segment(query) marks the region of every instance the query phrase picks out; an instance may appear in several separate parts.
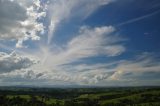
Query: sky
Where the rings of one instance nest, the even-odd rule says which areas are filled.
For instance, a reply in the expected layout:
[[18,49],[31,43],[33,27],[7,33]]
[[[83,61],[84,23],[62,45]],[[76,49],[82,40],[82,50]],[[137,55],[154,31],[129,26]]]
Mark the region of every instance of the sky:
[[160,86],[160,15],[160,0],[0,0],[0,86],[31,86],[52,87],[67,86],[65,87],[88,86]]

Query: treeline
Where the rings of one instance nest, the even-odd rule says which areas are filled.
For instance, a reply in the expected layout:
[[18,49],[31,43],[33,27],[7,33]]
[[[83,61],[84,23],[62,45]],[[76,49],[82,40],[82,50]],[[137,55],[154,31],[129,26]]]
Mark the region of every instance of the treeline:
[[67,99],[74,98],[80,95],[87,94],[100,94],[113,92],[115,93],[119,93],[120,91],[120,93],[124,92],[125,94],[128,93],[128,94],[135,93],[139,93],[144,91],[148,91],[159,90],[160,88],[158,87],[121,87],[113,88],[115,87],[111,88],[25,88],[21,87],[23,88],[12,87],[14,88],[10,87],[0,87],[0,94],[3,95],[9,95],[7,94],[14,95],[49,95],[55,98],[60,99]]
[[7,94],[14,95],[49,95],[57,99],[67,99],[74,98],[80,95],[85,94],[97,94],[106,92],[110,92],[109,89],[103,88],[20,88],[14,87],[16,88],[12,87],[14,88],[0,88],[0,94],[3,95],[9,95]]

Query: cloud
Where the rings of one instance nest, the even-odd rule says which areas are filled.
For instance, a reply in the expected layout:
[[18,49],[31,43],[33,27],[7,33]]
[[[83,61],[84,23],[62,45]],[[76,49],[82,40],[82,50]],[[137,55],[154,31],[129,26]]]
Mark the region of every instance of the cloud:
[[155,11],[149,14],[139,17],[128,20],[121,23],[116,26],[121,26],[129,24],[142,20],[146,18],[148,18],[152,16],[157,15],[159,12],[160,14],[160,10],[156,10],[158,11]]
[[53,66],[53,64],[56,65],[66,64],[77,61],[81,59],[94,57],[97,56],[103,55],[107,57],[111,57],[118,56],[125,52],[126,50],[125,46],[122,43],[125,39],[114,33],[116,32],[113,26],[106,26],[90,28],[91,27],[82,26],[84,27],[81,27],[78,35],[74,35],[76,36],[70,40],[67,44],[62,47],[57,46],[52,48],[52,50],[50,50],[46,47],[42,47],[41,51],[39,55],[45,54],[44,55],[46,56],[42,56],[46,58],[42,59],[46,66],[50,65]]
[[[51,49],[45,46],[40,46],[40,50],[36,50],[29,53],[25,52],[21,52],[24,56],[30,55],[37,59],[35,60],[41,60],[36,64],[30,67],[27,67],[25,71],[24,70],[23,72],[21,68],[21,73],[17,72],[18,73],[12,72],[7,72],[5,76],[9,75],[13,77],[13,78],[18,76],[22,80],[23,76],[25,81],[27,77],[27,79],[41,80],[45,80],[48,85],[52,84],[51,82],[55,81],[59,84],[61,84],[65,82],[67,83],[86,84],[94,84],[100,82],[98,81],[102,81],[108,77],[111,74],[105,71],[107,66],[109,67],[112,64],[96,64],[88,66],[88,65],[81,64],[77,66],[78,65],[72,65],[72,63],[86,58],[91,58],[95,56],[99,56],[103,55],[106,57],[113,57],[121,55],[126,49],[121,42],[124,42],[125,39],[121,37],[114,32],[116,32],[115,28],[111,26],[93,27],[84,26],[82,27],[81,27],[78,34],[73,38],[64,46],[60,47],[56,45],[51,48]],[[28,72],[33,74],[27,74]]]
[[63,21],[69,21],[70,19],[75,17],[77,20],[77,18],[80,19],[84,19],[94,12],[97,8],[103,5],[106,5],[116,0],[86,0],[88,1],[84,0],[57,0],[59,1],[53,0],[53,1],[51,0],[50,2],[50,6],[49,4],[48,8],[51,21],[50,23],[49,30],[48,43],[50,43],[52,39],[52,38],[54,35],[54,33],[58,25]]
[[[77,35],[69,41],[66,45],[59,49],[55,48],[53,48],[53,52],[48,50],[49,49],[42,48],[42,53],[40,52],[41,57],[45,57],[45,58],[42,63],[44,63],[42,65],[38,66],[41,70],[45,70],[45,76],[42,76],[46,79],[50,78],[48,79],[52,80],[69,82],[81,84],[94,84],[109,77],[110,73],[111,72],[106,72],[106,69],[108,70],[112,70],[113,69],[109,69],[105,68],[108,66],[108,67],[116,63],[102,64],[96,64],[89,66],[81,64],[77,66],[78,65],[72,65],[72,63],[81,60],[79,59],[91,58],[95,56],[100,56],[104,55],[106,57],[113,57],[118,56],[125,52],[126,49],[124,45],[120,43],[125,42],[125,39],[114,33],[116,32],[114,27],[110,26],[95,27],[93,28],[85,26],[84,26],[80,28],[78,35]],[[43,53],[46,56],[42,56]]]
[[[83,20],[85,19],[101,6],[108,4],[116,0],[66,0],[48,0],[49,2],[45,1],[45,3],[39,0],[0,0],[0,40],[3,41],[0,45],[1,48],[5,48],[6,51],[11,51],[12,47],[8,46],[5,42],[12,41],[16,41],[16,47],[23,47],[24,41],[29,40],[39,40],[41,36],[40,32],[44,32],[44,26],[42,21],[44,16],[46,21],[50,21],[50,25],[46,27],[49,27],[48,44],[41,42],[36,49],[30,48],[16,49],[16,52],[8,53],[4,52],[0,52],[0,84],[3,85],[23,85],[63,85],[68,84],[75,85],[105,85],[111,86],[118,85],[145,84],[149,81],[150,84],[154,84],[160,82],[158,76],[160,73],[159,69],[160,63],[154,56],[147,53],[144,53],[134,58],[130,59],[119,60],[118,58],[114,58],[119,56],[127,51],[125,44],[126,39],[119,35],[114,27],[115,26],[98,26],[92,27],[85,25],[80,27],[79,31],[74,33],[74,37],[68,40],[65,45],[57,45],[53,42],[50,44],[54,35],[54,33],[58,27],[64,21],[72,21],[72,19]],[[123,25],[128,24],[151,16],[159,12],[154,13],[122,23],[120,24]],[[92,62],[93,57],[104,57],[106,60],[104,64],[99,61],[95,61],[88,64],[87,58]],[[50,19],[48,20],[48,15]],[[47,32],[46,35],[47,38]]]
[[114,27],[110,26],[105,26],[103,27],[94,27],[96,28],[83,27],[81,28],[80,33],[77,37],[73,38],[68,44],[67,49],[68,49],[66,53],[67,53],[72,56],[76,58],[81,58],[93,56],[99,55],[114,56],[115,56],[119,55],[125,51],[125,47],[119,42],[125,40],[119,37],[114,36],[114,31],[115,31]]
[[117,86],[138,85],[157,85],[160,81],[159,77],[160,73],[160,64],[159,60],[155,57],[154,58],[155,55],[148,53],[142,53],[142,54],[137,56],[134,58],[130,60],[121,60],[105,63],[101,63],[85,64],[81,63],[76,65],[69,64],[63,65],[59,68],[62,70],[64,70],[65,74],[58,74],[61,75],[65,75],[63,76],[64,78],[62,79],[67,79],[68,82],[75,82],[81,85],[99,85],[103,86],[104,85],[113,86],[117,85]]
[[[91,57],[103,55],[107,57],[112,57],[121,55],[126,49],[123,44],[120,43],[124,41],[124,39],[115,34],[115,28],[111,26],[93,27],[86,26],[82,26],[77,34],[75,34],[75,37],[70,40],[67,44],[62,47],[56,45],[52,47],[45,46],[40,45],[39,50],[35,50],[30,53],[26,51],[20,51],[20,54],[27,57],[20,56],[16,54],[15,56],[11,54],[4,53],[4,56],[0,57],[3,59],[1,61],[3,70],[1,72],[1,77],[4,77],[6,81],[8,75],[12,79],[20,79],[23,83],[23,80],[32,79],[36,80],[41,79],[51,81],[63,82],[82,83],[80,82],[89,83],[95,83],[107,77],[108,75],[106,72],[106,76],[102,76],[102,73],[98,74],[98,70],[94,69],[95,71],[93,75],[90,75],[86,73],[82,73],[78,78],[74,77],[75,82],[72,82],[72,75],[70,72],[66,72],[67,69],[62,68],[63,64],[70,64],[73,62],[81,60],[79,59],[91,58]],[[8,24],[6,23],[7,28],[5,34],[8,35],[4,37],[0,36],[0,40],[16,40],[18,41],[16,45],[18,47],[22,47],[24,41],[30,39],[34,40],[38,40],[39,36],[34,34],[44,29],[42,23],[36,20],[45,15],[45,11],[48,11],[51,16],[51,21],[50,30],[53,35],[53,33],[51,30],[54,30],[52,23],[57,27],[60,22],[65,20],[69,20],[72,18],[77,18],[84,19],[92,13],[99,7],[103,5],[106,5],[114,0],[102,0],[86,1],[84,0],[80,1],[76,1],[70,0],[67,2],[63,0],[57,1],[50,1],[50,5],[42,11],[40,12],[42,4],[39,0],[34,1],[30,0],[27,1],[23,0],[18,0],[10,1],[6,1],[12,5],[15,4],[16,9],[18,5],[20,9],[25,11],[18,13],[23,16],[24,16],[22,20],[18,15],[13,15],[19,19],[14,20],[16,21],[11,21],[14,26],[15,27],[10,27],[11,23]],[[19,28],[19,25],[24,30],[25,34],[21,34],[17,33],[9,32],[10,29],[17,30],[16,28]],[[41,61],[36,64],[28,57],[29,55],[39,59]],[[15,62],[16,58],[21,58],[20,61]],[[92,81],[89,81],[90,76],[94,76],[93,77]],[[83,5],[84,9],[78,9]],[[14,16],[5,16],[10,18],[7,21]],[[7,66],[5,66],[4,63],[10,64]],[[1,12],[7,13],[5,10]],[[15,11],[13,7],[13,14]],[[58,19],[56,23],[53,22]],[[34,38],[34,35],[38,37]],[[4,45],[0,45],[1,46],[5,47]],[[8,56],[8,58],[3,58]],[[20,29],[20,33],[22,32]],[[6,8],[7,7],[1,7]]]
[[127,81],[127,80],[131,82],[134,81],[139,81],[140,84],[142,80],[143,81],[150,79],[151,81],[154,80],[159,80],[158,76],[157,78],[156,76],[160,74],[160,64],[159,60],[157,60],[153,55],[146,53],[144,53],[140,55],[136,57],[137,58],[129,61],[130,60],[128,60],[120,62],[116,68],[115,67],[115,71],[114,74],[109,77],[113,80],[119,81],[119,80],[123,81],[123,80]]
[[34,86],[32,85],[38,86],[43,85],[44,80],[46,82],[46,80],[45,80],[38,79],[44,74],[42,73],[35,73],[34,71],[26,69],[20,69],[22,70],[18,70],[12,71],[8,73],[1,73],[0,75],[1,81],[0,79],[0,84],[4,86],[6,85],[9,86],[7,85],[12,86],[19,85],[24,86],[22,85]]
[[38,35],[39,32],[43,32],[44,28],[43,24],[37,20],[45,16],[45,10],[41,10],[40,12],[40,2],[37,2],[40,0],[35,0],[34,2],[31,0],[10,0],[1,0],[0,3],[0,40],[4,40],[8,41],[15,40],[17,41],[16,47],[23,47],[23,41],[30,39],[33,40],[38,40],[41,38]]
[[29,58],[27,57],[21,56],[17,54],[14,52],[13,52],[9,54],[2,52],[0,52],[0,73],[5,73],[12,72],[12,71],[24,69],[29,67],[37,63],[37,61]]
[[[105,86],[115,86],[140,85],[157,85],[159,81],[159,77],[160,71],[159,72],[160,66],[159,60],[157,60],[154,56],[147,53],[142,53],[144,54],[139,55],[133,59],[129,60],[120,60],[111,62],[103,63],[97,63],[87,64],[81,63],[73,65],[74,64],[69,64],[55,65],[55,67],[53,62],[52,65],[53,65],[52,69],[50,68],[46,68],[46,66],[39,63],[35,65],[36,67],[32,67],[29,69],[23,69],[0,74],[0,75],[2,82],[6,82],[6,84],[10,82],[11,80],[13,83],[32,84],[30,85],[35,84],[36,86],[36,82],[42,82],[37,85],[37,86],[42,85],[48,85],[48,86],[68,84],[74,85],[74,84],[78,85]],[[39,68],[37,68],[38,65]],[[40,69],[42,70],[37,70]]]

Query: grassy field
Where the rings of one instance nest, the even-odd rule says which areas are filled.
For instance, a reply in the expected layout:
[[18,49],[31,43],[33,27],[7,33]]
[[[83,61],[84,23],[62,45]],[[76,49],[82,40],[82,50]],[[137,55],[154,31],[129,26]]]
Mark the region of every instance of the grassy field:
[[130,88],[132,87],[128,88],[86,88],[66,89],[61,89],[41,88],[7,88],[5,89],[1,88],[0,91],[0,106],[160,106],[160,88],[158,87],[138,87]]

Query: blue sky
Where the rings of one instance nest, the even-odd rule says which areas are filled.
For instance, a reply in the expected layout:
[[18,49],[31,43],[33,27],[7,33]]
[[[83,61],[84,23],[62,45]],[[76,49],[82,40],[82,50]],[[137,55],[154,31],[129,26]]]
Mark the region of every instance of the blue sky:
[[86,0],[27,0],[1,0],[0,3],[0,85],[3,86],[21,85],[48,86],[74,86],[78,85],[95,86],[127,86],[160,85],[160,50],[158,49],[160,46],[159,39],[160,41],[160,4],[159,0]]

